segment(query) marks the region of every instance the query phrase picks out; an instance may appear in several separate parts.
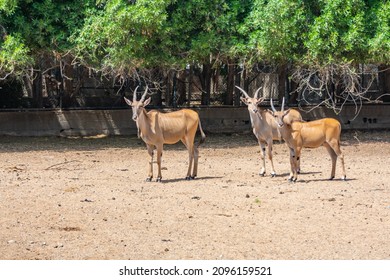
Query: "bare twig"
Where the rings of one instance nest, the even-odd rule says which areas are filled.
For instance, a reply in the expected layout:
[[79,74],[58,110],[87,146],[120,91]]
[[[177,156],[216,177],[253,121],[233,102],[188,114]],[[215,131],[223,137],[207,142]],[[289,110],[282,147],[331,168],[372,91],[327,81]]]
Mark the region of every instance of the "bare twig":
[[60,163],[52,165],[44,169],[46,170],[59,168],[59,166],[60,166],[74,162],[79,162],[79,160],[69,160],[71,161],[67,161]]
[[[377,69],[360,66],[356,67],[349,63],[337,65],[332,64],[324,67],[298,67],[293,74],[292,78],[298,85],[296,91],[299,95],[299,105],[302,110],[309,112],[321,106],[324,106],[331,109],[338,115],[347,103],[355,105],[355,116],[352,120],[357,117],[364,103],[381,103],[380,98],[388,94],[384,94],[373,99],[368,94],[370,89],[377,78],[378,73]],[[302,102],[306,105],[315,105],[309,109],[302,107]],[[309,99],[309,97],[314,97],[315,101]],[[364,85],[363,76],[366,80]]]

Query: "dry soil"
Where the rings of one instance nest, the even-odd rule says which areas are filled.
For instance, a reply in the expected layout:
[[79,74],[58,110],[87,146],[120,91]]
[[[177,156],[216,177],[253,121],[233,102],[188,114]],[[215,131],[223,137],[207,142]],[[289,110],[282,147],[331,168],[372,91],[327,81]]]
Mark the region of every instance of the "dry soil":
[[[325,148],[302,151],[302,173],[296,183],[288,183],[289,166],[288,151],[285,144],[276,142],[274,146],[274,161],[278,177],[271,178],[268,158],[266,177],[259,177],[260,163],[259,147],[253,135],[210,135],[200,148],[199,177],[191,181],[184,180],[188,162],[187,153],[182,144],[165,146],[163,157],[163,183],[146,182],[148,156],[143,142],[135,137],[76,138],[70,139],[51,137],[34,138],[0,137],[0,259],[9,259],[203,259],[390,259],[390,140],[388,131],[376,132],[349,131],[342,134],[342,147],[345,157],[348,181],[328,180],[331,162]],[[338,179],[341,175],[339,161],[335,172]]]

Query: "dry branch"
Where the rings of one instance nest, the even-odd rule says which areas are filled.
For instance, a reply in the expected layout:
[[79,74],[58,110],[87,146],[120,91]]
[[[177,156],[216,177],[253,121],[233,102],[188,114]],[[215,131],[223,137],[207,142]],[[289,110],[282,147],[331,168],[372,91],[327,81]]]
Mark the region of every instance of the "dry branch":
[[60,163],[52,165],[44,169],[47,170],[54,169],[59,168],[59,167],[64,165],[67,164],[74,162],[79,162],[79,160],[69,160],[71,161],[67,161]]
[[[333,64],[321,67],[297,67],[292,76],[292,80],[298,84],[296,91],[299,95],[299,107],[304,111],[309,112],[320,106],[324,106],[331,109],[337,114],[341,112],[345,104],[349,103],[355,105],[355,119],[362,108],[363,103],[380,103],[383,96],[389,94],[384,94],[373,99],[367,94],[377,78],[378,71],[372,68],[367,70],[364,66],[355,66],[349,63],[337,65]],[[321,101],[315,103],[308,100],[308,96],[316,96]],[[302,107],[301,104],[315,105],[308,110]],[[363,84],[363,77],[367,80]]]

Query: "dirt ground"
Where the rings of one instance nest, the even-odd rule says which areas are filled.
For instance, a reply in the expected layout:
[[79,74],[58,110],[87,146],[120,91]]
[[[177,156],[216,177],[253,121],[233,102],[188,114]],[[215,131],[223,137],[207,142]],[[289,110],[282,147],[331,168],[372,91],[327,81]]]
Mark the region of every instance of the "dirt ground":
[[[302,151],[302,173],[296,183],[288,183],[289,164],[287,147],[282,143],[274,143],[274,161],[278,177],[271,178],[268,158],[266,177],[259,177],[260,163],[259,148],[253,135],[208,135],[206,142],[200,147],[199,176],[196,180],[184,181],[187,167],[187,153],[182,144],[165,146],[163,157],[163,183],[146,182],[148,156],[143,142],[135,137],[118,137],[71,139],[51,137],[34,138],[0,137],[0,259],[7,259],[242,259],[390,259],[390,131],[374,132],[350,131],[342,134],[342,149],[345,155],[348,181],[335,180],[329,181],[331,162],[325,148]],[[335,172],[338,179],[341,175],[339,161]]]

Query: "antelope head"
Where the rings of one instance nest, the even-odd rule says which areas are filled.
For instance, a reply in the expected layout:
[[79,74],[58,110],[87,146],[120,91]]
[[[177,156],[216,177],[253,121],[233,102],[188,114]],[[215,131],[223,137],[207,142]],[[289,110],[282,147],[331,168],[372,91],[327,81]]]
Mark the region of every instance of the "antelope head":
[[265,98],[261,97],[260,99],[258,96],[259,91],[263,88],[262,87],[258,88],[252,98],[248,95],[246,91],[241,88],[237,86],[235,87],[240,90],[243,94],[245,96],[241,96],[240,98],[242,102],[248,106],[248,110],[251,111],[256,114],[258,111],[258,105],[263,102]]
[[132,119],[135,121],[137,121],[138,117],[140,114],[143,108],[147,106],[150,102],[151,101],[151,97],[145,100],[145,99],[147,95],[148,87],[146,87],[145,91],[139,101],[137,101],[137,92],[138,86],[137,86],[134,91],[133,96],[133,101],[131,101],[125,97],[124,98],[125,102],[130,106],[132,107]]
[[285,100],[283,96],[281,110],[279,111],[276,110],[273,104],[273,102],[272,97],[270,101],[272,111],[269,112],[274,116],[276,122],[279,127],[283,127],[284,123],[284,118],[290,111],[290,109],[289,109],[285,111],[284,112],[284,108]]

